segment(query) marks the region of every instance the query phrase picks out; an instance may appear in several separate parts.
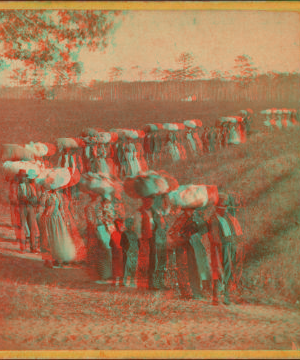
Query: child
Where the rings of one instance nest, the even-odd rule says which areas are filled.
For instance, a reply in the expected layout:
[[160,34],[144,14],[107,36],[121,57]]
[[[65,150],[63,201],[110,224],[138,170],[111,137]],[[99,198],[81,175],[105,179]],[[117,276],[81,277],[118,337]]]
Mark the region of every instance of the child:
[[137,234],[132,230],[134,222],[132,218],[125,219],[125,225],[126,229],[121,236],[121,240],[120,244],[123,249],[123,253],[124,275],[124,279],[123,283],[126,287],[128,278],[129,278],[131,287],[135,287],[135,280],[134,282],[136,272],[138,256],[139,247],[140,245]]

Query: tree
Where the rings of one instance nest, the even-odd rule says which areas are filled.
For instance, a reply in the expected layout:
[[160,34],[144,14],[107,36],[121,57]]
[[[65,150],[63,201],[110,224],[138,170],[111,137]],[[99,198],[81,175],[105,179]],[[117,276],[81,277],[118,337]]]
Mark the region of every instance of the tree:
[[150,73],[151,76],[154,77],[154,78],[157,82],[160,78],[161,80],[162,75],[162,71],[161,68],[157,67],[155,68],[153,68]]
[[108,46],[110,38],[115,28],[115,17],[121,13],[120,11],[106,11],[44,10],[7,10],[0,12],[0,41],[4,49],[2,53],[3,58],[10,61],[17,60],[23,61],[25,67],[33,72],[40,69],[45,77],[49,73],[55,73],[55,81],[61,82],[65,81],[69,82],[79,78],[83,67],[78,61],[80,50],[84,47],[91,51],[98,49],[103,49]]
[[232,80],[236,81],[239,86],[243,88],[245,88],[254,80],[257,75],[258,71],[258,69],[254,66],[252,58],[248,55],[240,55],[235,58],[234,63],[235,61],[234,70],[234,75],[232,76]]
[[194,66],[194,58],[192,54],[187,52],[185,52],[180,54],[176,60],[176,61],[180,66],[180,68],[175,70],[171,69],[167,69],[162,71],[162,76],[163,80],[167,81],[170,80],[176,80],[180,81],[196,79],[203,77],[205,74],[205,70],[199,66]]
[[111,69],[110,67],[109,76],[109,81],[116,81],[120,80],[121,76],[122,78],[123,72],[123,68],[121,67],[112,67]]

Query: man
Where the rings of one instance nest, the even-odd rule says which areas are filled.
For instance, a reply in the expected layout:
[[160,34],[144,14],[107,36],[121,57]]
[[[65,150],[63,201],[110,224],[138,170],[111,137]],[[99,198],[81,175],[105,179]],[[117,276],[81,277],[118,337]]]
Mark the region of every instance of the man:
[[29,227],[30,233],[30,252],[37,254],[37,243],[36,239],[37,233],[36,212],[37,200],[37,196],[35,187],[33,181],[29,182],[27,179],[27,175],[26,170],[20,170],[18,174],[19,178],[18,194],[18,198],[20,213],[20,220],[21,224],[20,239],[19,239],[21,251],[24,251],[26,247],[26,235],[25,237],[26,221]]

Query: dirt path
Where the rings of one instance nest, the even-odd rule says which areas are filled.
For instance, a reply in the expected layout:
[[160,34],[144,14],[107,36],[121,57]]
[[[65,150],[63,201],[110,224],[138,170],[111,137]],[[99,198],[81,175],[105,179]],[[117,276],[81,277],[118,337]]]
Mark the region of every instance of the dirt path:
[[177,292],[169,291],[153,293],[143,290],[127,288],[118,289],[110,285],[98,285],[91,281],[85,269],[46,269],[38,259],[22,258],[7,253],[0,255],[1,267],[1,292],[0,299],[2,306],[0,336],[0,349],[5,350],[88,349],[113,349],[117,350],[128,349],[231,349],[258,349],[262,350],[281,349],[292,350],[292,342],[299,343],[300,335],[300,314],[298,310],[271,306],[257,305],[246,303],[215,307],[211,305],[211,301],[179,300]]

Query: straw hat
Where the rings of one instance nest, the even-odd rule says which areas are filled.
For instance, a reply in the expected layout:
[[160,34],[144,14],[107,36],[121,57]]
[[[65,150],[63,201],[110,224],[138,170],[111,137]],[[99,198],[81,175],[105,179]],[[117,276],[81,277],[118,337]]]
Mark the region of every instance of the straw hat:
[[155,196],[165,194],[169,192],[178,188],[178,184],[177,180],[164,171],[159,171],[157,172],[151,171],[137,176],[133,178],[126,178],[124,182],[124,189],[127,195],[133,198],[143,198]]

